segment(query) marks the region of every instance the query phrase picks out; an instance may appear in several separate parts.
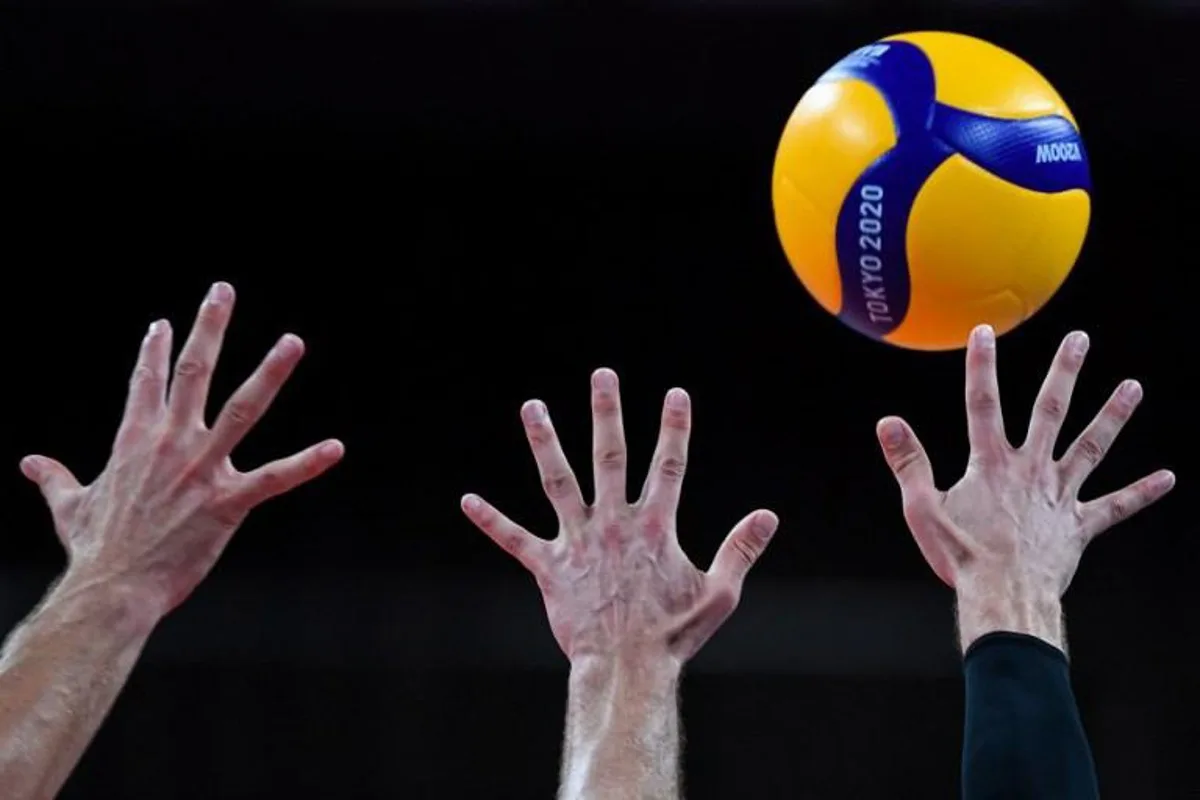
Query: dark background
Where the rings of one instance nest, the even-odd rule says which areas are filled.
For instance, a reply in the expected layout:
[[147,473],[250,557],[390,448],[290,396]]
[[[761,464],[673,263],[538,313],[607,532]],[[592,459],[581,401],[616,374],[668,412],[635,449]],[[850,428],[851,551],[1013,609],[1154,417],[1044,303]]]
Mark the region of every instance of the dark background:
[[64,797],[552,797],[556,781],[566,676],[531,581],[459,516],[458,496],[476,490],[537,531],[553,532],[516,414],[523,399],[544,398],[581,472],[589,449],[588,373],[603,364],[621,373],[633,464],[648,461],[663,392],[680,384],[693,394],[697,424],[680,525],[684,546],[704,566],[729,527],[753,506],[777,509],[784,528],[753,575],[738,613],[694,663],[683,692],[691,798],[954,798],[962,707],[951,601],[913,547],[872,431],[879,415],[900,412],[916,425],[948,485],[965,462],[960,354],[907,353],[859,337],[819,310],[788,270],[774,235],[768,183],[777,134],[803,89],[847,50],[898,30],[935,27],[983,35],[1034,62],[1070,101],[1090,146],[1096,188],[1094,224],[1081,263],[1047,309],[1001,342],[1001,379],[1014,439],[1059,338],[1076,326],[1092,333],[1093,347],[1066,433],[1073,436],[1123,376],[1140,378],[1148,399],[1087,491],[1097,495],[1164,465],[1180,475],[1175,495],[1091,546],[1067,600],[1075,680],[1107,799],[1197,797],[1196,526],[1193,513],[1197,173],[1193,130],[1196,18],[1180,8],[1067,2],[907,7],[883,3],[747,4],[679,1],[611,6],[487,3],[393,7],[180,3],[171,8],[5,10],[0,16],[0,140],[3,144],[7,422],[2,431],[0,614],[6,627],[26,614],[62,563],[46,512],[15,466],[28,451],[57,456],[87,480],[104,464],[138,342],[151,319],[167,315],[182,332],[212,279],[234,281],[240,303],[215,386],[219,403],[284,330],[306,338],[309,357],[238,459],[246,467],[333,434],[347,442],[347,460],[328,477],[255,513],[195,597],[164,623]]

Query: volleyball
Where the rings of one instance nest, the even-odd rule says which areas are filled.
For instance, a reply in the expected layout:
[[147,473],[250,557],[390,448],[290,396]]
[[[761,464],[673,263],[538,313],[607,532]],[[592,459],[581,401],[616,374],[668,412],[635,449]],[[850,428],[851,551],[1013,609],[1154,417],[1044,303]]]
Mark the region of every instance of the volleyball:
[[986,322],[1002,335],[1036,313],[1059,289],[1078,258],[1086,236],[1091,210],[1088,157],[1075,119],[1053,86],[1025,61],[993,44],[957,33],[923,32],[894,36],[856,50],[827,71],[802,97],[786,124],[774,162],[772,193],[776,227],[787,259],[807,291],[830,313],[858,332],[894,345],[922,351],[963,348],[972,327]]

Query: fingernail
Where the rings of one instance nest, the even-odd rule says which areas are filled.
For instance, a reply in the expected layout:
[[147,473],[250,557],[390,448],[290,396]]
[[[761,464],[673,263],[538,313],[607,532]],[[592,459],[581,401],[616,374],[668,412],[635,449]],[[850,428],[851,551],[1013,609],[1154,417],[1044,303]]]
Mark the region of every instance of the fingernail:
[[480,498],[472,494],[464,495],[462,502],[463,507],[468,510],[478,510],[481,504]]
[[27,456],[19,461],[19,467],[24,476],[30,478],[34,478],[38,473],[39,460],[33,456]]
[[324,443],[320,446],[318,451],[320,455],[327,457],[335,457],[340,458],[344,453],[344,445],[339,441],[332,441]]
[[145,338],[148,339],[155,337],[161,332],[163,320],[154,320],[149,326]]
[[762,540],[766,540],[773,536],[778,527],[778,519],[773,513],[759,513],[752,523],[752,531]]
[[221,303],[228,302],[232,297],[233,293],[233,289],[231,285],[223,281],[214,283],[211,287],[207,298],[210,303]]
[[528,423],[535,423],[543,421],[547,415],[546,405],[539,400],[530,400],[524,404],[521,410],[521,415],[524,421]]
[[1162,489],[1172,489],[1176,481],[1176,477],[1174,473],[1168,470],[1164,470],[1158,477],[1157,482]]
[[670,408],[677,410],[685,410],[689,402],[689,398],[686,392],[680,388],[673,388],[666,394],[666,405]]
[[1119,389],[1119,395],[1124,401],[1132,403],[1140,400],[1143,391],[1139,382],[1135,380],[1126,380],[1121,385]]
[[616,388],[617,384],[617,374],[610,369],[602,368],[595,371],[592,378],[594,388],[604,391],[610,391]]
[[981,347],[990,347],[994,345],[995,341],[995,333],[993,327],[985,324],[977,327],[974,332],[976,344]]
[[901,443],[904,437],[904,430],[902,425],[896,420],[887,420],[881,424],[880,431],[880,436],[885,445],[890,447],[895,446]]
[[277,343],[276,348],[277,352],[281,355],[290,355],[298,351],[302,351],[304,347],[303,341],[298,336],[289,333],[283,335]]
[[1082,356],[1086,354],[1090,345],[1090,337],[1084,332],[1078,331],[1071,334],[1069,344],[1072,353],[1078,356]]

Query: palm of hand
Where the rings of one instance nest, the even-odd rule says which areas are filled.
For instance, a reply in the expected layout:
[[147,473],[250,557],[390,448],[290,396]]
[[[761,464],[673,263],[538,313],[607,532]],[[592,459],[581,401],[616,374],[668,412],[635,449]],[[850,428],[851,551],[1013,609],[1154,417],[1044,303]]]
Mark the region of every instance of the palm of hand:
[[772,513],[764,511],[753,512],[732,530],[707,573],[696,568],[684,554],[676,536],[675,522],[690,433],[690,400],[680,389],[668,393],[658,445],[641,499],[627,503],[625,446],[616,375],[600,369],[593,377],[595,504],[585,505],[575,476],[565,457],[543,404],[530,400],[521,412],[546,493],[559,517],[560,531],[551,542],[534,536],[473,494],[463,498],[463,510],[482,531],[517,558],[534,576],[542,592],[551,629],[562,650],[572,661],[624,652],[660,649],[683,661],[694,655],[736,608],[745,574],[764,550],[778,522]]
[[979,327],[972,336],[967,355],[967,409],[971,456],[967,472],[948,492],[936,490],[929,460],[911,428],[898,418],[882,419],[878,430],[883,449],[901,487],[906,521],[926,560],[938,576],[951,587],[982,581],[1027,584],[1061,596],[1068,588],[1087,544],[1098,534],[1160,498],[1173,486],[1174,476],[1161,470],[1119,491],[1083,503],[1077,498],[1081,485],[1106,453],[1141,399],[1141,388],[1134,380],[1123,383],[1060,460],[1053,459],[1053,451],[1087,347],[1087,337],[1079,332],[1066,337],[1041,389],[1025,443],[1016,449],[1005,438],[996,377],[994,338],[989,329]]
[[171,330],[165,321],[156,322],[145,337],[131,383],[126,409],[108,464],[95,481],[83,487],[64,465],[43,456],[30,456],[21,462],[24,473],[39,485],[50,508],[59,537],[68,551],[72,570],[89,578],[116,583],[137,593],[159,615],[182,601],[208,572],[251,508],[319,475],[341,459],[342,445],[332,439],[244,474],[235,469],[228,455],[262,416],[302,356],[303,344],[294,336],[283,337],[251,378],[233,395],[210,430],[202,421],[210,379],[233,305],[232,287],[217,283],[202,307],[195,328],[181,352],[173,381],[169,381]]

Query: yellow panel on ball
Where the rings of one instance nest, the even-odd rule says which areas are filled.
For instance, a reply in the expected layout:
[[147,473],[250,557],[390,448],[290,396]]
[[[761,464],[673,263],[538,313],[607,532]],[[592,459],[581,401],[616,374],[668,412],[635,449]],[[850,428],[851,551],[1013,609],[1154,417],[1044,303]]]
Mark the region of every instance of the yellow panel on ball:
[[837,212],[856,179],[873,161],[896,145],[888,104],[877,89],[866,83],[852,79],[821,83],[811,88],[800,100],[785,128],[774,167],[773,199],[780,240],[798,278],[827,312],[838,314],[841,304],[841,286],[835,242]]
[[858,49],[827,71],[801,100],[785,128],[776,157],[772,190],[778,234],[794,271],[819,304],[855,330],[878,340],[913,349],[938,350],[962,347],[971,328],[986,321],[1002,332],[1012,329],[1044,305],[1060,287],[1080,253],[1089,222],[1091,185],[1086,151],[1073,116],[1053,87],[1032,66],[995,45],[958,34],[930,32],[900,35]]
[[1090,197],[1080,190],[1051,194],[1032,192],[995,177],[960,155],[951,156],[927,179],[913,204],[906,237],[912,297],[904,321],[884,340],[915,349],[939,350],[960,348],[973,327],[983,321],[992,325],[998,334],[1007,333],[1039,309],[1059,289],[1077,258],[1089,223]]

